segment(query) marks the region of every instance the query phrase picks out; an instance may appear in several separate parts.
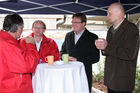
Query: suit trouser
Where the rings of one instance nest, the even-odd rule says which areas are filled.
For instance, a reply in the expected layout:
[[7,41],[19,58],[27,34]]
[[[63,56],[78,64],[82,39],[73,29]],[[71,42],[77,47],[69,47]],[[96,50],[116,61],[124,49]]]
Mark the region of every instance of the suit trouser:
[[92,64],[91,66],[87,65],[85,65],[85,69],[87,77],[89,89],[89,93],[91,93],[92,85]]

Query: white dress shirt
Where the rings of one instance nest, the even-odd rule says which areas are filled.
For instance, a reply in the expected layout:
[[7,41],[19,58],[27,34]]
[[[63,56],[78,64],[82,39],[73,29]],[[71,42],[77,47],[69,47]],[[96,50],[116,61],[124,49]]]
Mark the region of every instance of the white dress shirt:
[[117,26],[113,26],[114,30],[116,30],[121,24],[124,20],[124,18]]
[[75,45],[83,33],[85,29],[82,31],[78,34],[77,35],[74,31],[75,35]]
[[35,40],[36,48],[39,53],[41,44],[42,40],[42,37],[39,43],[36,42],[36,40]]

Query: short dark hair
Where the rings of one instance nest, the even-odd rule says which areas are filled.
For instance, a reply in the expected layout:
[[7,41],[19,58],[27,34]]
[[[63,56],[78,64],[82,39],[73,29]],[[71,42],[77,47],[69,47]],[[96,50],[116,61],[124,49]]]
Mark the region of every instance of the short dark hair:
[[4,20],[3,26],[3,30],[12,32],[16,32],[17,31],[17,27],[20,26],[24,27],[23,26],[23,23],[24,25],[22,17],[19,15],[15,13],[14,14],[10,14],[5,17]]
[[87,19],[85,14],[83,13],[76,13],[74,14],[73,14],[72,18],[76,17],[81,19],[81,22],[85,22],[86,24]]
[[34,21],[34,23],[32,25],[32,29],[34,27],[35,23],[39,22],[43,24],[45,30],[46,28],[46,26],[44,22],[40,20],[38,20]]

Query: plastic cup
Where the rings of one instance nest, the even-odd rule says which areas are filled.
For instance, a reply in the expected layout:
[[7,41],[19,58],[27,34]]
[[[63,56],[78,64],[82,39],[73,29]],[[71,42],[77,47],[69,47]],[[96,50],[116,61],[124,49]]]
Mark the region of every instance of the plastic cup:
[[68,61],[69,57],[69,54],[63,54],[62,57],[62,61],[63,59],[64,63],[68,63],[69,59]]

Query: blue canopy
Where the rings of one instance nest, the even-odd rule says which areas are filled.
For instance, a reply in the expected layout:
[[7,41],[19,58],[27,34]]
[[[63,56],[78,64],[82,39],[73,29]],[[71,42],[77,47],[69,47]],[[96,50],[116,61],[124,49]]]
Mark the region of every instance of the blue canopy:
[[88,15],[96,15],[105,16],[106,14],[107,9],[110,4],[114,2],[118,2],[118,1],[122,3],[123,4],[126,11],[126,14],[133,14],[140,13],[140,0],[0,0],[0,13],[3,14],[11,13],[28,14],[73,14],[77,12],[82,12]]

